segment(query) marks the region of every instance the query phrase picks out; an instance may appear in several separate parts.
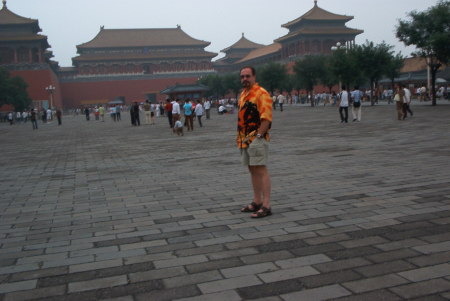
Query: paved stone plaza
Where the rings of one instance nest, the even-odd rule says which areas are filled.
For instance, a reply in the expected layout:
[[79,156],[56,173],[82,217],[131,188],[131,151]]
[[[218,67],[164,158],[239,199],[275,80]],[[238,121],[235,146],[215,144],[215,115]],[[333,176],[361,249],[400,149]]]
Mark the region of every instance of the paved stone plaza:
[[123,122],[85,120],[83,116],[64,116],[63,125],[39,123],[39,129],[33,132],[31,123],[15,125],[0,124],[1,149],[0,198],[0,300],[103,300],[126,301],[163,300],[235,301],[240,300],[291,301],[306,300],[450,300],[450,105],[445,103],[435,107],[417,104],[413,108],[415,116],[404,121],[397,121],[394,105],[364,106],[362,123],[340,124],[337,109],[332,107],[287,106],[284,112],[274,112],[269,168],[272,176],[272,216],[255,220],[238,210],[251,200],[250,176],[239,162],[239,155],[234,143],[237,115],[212,115],[212,120],[204,120],[204,127],[179,137],[172,135],[166,118],[159,118],[155,126],[131,127],[128,114],[123,114]]

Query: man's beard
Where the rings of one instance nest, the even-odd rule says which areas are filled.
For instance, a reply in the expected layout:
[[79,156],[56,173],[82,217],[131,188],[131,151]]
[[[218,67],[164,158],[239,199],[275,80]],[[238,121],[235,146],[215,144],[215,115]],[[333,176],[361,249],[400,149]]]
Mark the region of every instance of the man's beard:
[[250,82],[248,81],[243,81],[242,83],[242,87],[245,88],[251,87],[250,86]]

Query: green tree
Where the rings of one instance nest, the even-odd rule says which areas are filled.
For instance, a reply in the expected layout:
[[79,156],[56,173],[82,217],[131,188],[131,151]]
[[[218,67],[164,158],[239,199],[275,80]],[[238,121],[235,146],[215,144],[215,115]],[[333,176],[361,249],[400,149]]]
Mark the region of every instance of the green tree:
[[354,53],[356,56],[357,65],[360,70],[359,74],[362,74],[370,83],[370,93],[371,105],[374,105],[374,99],[373,95],[374,89],[378,86],[378,82],[382,76],[386,74],[386,66],[390,61],[393,56],[392,46],[388,45],[384,42],[375,46],[373,42],[366,41],[366,43],[362,45],[357,45],[354,49]]
[[408,46],[415,45],[418,50],[412,54],[427,59],[427,63],[430,68],[431,80],[432,106],[436,106],[436,94],[435,85],[437,72],[440,67],[449,63],[450,53],[450,1],[445,0],[441,0],[438,4],[423,12],[413,11],[409,13],[410,20],[400,20],[396,30],[396,35],[398,39]]
[[11,77],[8,71],[4,68],[0,68],[0,106],[6,104],[12,105],[16,111],[22,111],[26,109],[30,106],[32,101],[28,95],[27,88],[27,84],[24,79],[18,76]]
[[224,88],[225,88],[227,92],[233,93],[233,94],[237,100],[240,91],[242,87],[239,76],[239,73],[228,73],[223,76],[223,80]]
[[[295,62],[294,69],[297,81],[296,83],[299,88],[306,90],[309,95],[311,95],[311,100],[313,99],[312,93],[315,85],[319,84],[319,79],[321,75],[324,71],[324,63],[323,56],[319,55],[307,55],[302,59]],[[311,106],[314,106],[314,102],[311,101]]]
[[222,76],[221,76],[217,74],[211,74],[206,76],[199,79],[198,83],[205,85],[209,87],[209,91],[208,92],[204,94],[208,97],[212,96],[218,99],[222,97],[226,94],[226,88],[225,88]]
[[319,79],[320,83],[328,88],[330,94],[332,91],[333,85],[334,87],[337,83],[338,85],[339,80],[336,76],[332,71],[332,66],[331,68],[332,61],[332,57],[330,56],[323,56],[323,65],[324,67],[322,71],[324,71],[319,75]]
[[404,64],[404,58],[401,54],[401,53],[396,54],[398,55],[392,56],[391,55],[389,62],[386,64],[385,69],[385,74],[391,81],[391,85],[393,89],[394,87],[394,82],[395,78],[400,76],[400,71]]
[[340,84],[345,84],[349,88],[352,83],[360,82],[360,68],[358,67],[355,50],[356,49],[352,48],[348,49],[344,47],[340,47],[334,51],[330,59],[330,68],[333,75],[338,79]]
[[260,85],[273,95],[274,91],[278,89],[282,90],[288,77],[287,74],[286,66],[278,63],[273,62],[262,66],[257,69],[257,80]]

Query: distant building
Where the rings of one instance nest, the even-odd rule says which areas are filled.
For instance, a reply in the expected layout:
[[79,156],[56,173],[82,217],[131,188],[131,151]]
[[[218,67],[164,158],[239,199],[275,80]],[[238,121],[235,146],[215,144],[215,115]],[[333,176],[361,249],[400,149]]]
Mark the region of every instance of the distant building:
[[247,55],[236,61],[231,63],[236,70],[245,65],[261,65],[270,62],[278,62],[288,64],[308,54],[331,54],[331,46],[335,46],[338,42],[351,48],[355,43],[355,37],[363,32],[363,30],[348,28],[345,23],[353,19],[353,16],[340,15],[332,13],[321,8],[317,5],[317,1],[314,1],[314,7],[310,10],[298,18],[281,26],[289,30],[287,34],[279,38],[275,39],[273,44],[263,47],[259,47],[247,53]]
[[[34,106],[48,108],[51,104],[58,107],[62,107],[61,89],[55,72],[58,68],[58,64],[50,59],[54,56],[49,50],[50,46],[47,40],[47,36],[38,33],[42,31],[39,25],[38,20],[26,18],[17,15],[8,9],[5,0],[3,0],[3,6],[0,12],[0,66],[7,69],[13,76],[21,76],[28,84],[28,93],[34,102]],[[53,90],[44,89],[50,86],[55,87]]]
[[227,72],[234,71],[233,64],[238,61],[245,57],[250,51],[264,47],[264,45],[253,42],[244,37],[244,33],[242,33],[242,37],[237,42],[230,46],[220,51],[226,54],[224,57],[214,62],[214,68],[219,72]]

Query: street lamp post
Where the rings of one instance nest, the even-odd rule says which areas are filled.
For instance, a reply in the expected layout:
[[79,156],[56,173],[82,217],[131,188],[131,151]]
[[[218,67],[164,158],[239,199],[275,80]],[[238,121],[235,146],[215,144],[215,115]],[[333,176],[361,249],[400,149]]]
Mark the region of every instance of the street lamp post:
[[[335,52],[341,49],[345,51],[345,53],[347,49],[346,45],[343,45],[339,42],[337,42],[336,45],[331,47],[331,51],[334,52]],[[342,83],[341,79],[342,75],[340,73],[339,78],[339,91],[341,91],[342,87]]]
[[56,88],[55,86],[51,85],[48,86],[44,89],[47,90],[49,94],[50,100],[50,109],[53,109],[53,94]]

